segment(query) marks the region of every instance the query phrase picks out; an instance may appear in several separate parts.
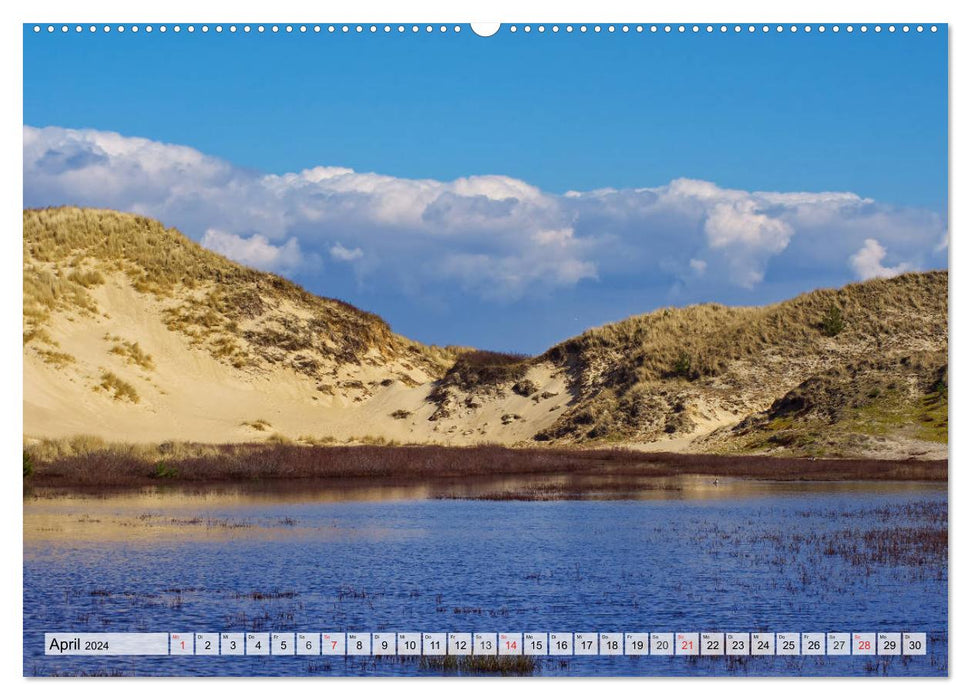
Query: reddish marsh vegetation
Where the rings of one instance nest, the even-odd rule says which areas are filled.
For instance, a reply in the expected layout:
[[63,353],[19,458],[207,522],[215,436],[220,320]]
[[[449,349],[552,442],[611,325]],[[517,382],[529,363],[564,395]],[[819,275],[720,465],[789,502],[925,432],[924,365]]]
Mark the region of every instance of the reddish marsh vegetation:
[[691,474],[785,480],[870,480],[879,481],[912,480],[947,481],[947,461],[821,460],[759,456],[726,456],[636,452],[631,450],[515,449],[497,446],[455,447],[429,446],[307,446],[287,444],[180,445],[166,444],[150,447],[103,445],[80,451],[46,450],[43,443],[28,450],[34,468],[29,480],[35,486],[130,486],[164,482],[216,482],[290,479],[354,479],[412,480],[504,475],[583,474],[641,477]]

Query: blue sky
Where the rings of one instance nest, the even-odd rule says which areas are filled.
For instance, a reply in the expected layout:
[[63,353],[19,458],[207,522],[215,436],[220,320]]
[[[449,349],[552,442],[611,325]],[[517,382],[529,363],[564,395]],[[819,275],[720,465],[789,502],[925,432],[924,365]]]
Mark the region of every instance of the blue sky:
[[[664,305],[695,302],[762,303],[814,288],[903,270],[946,266],[947,130],[947,32],[690,34],[503,33],[487,39],[463,33],[405,35],[152,33],[38,34],[24,28],[24,124],[40,131],[25,132],[25,205],[36,206],[68,202],[131,209],[154,215],[224,254],[295,278],[316,293],[341,297],[385,316],[398,331],[425,340],[536,352],[583,328]],[[295,179],[278,178],[318,166],[348,168]],[[153,147],[119,146],[110,134],[152,141]],[[251,217],[240,217],[232,197],[245,189]],[[852,193],[857,199],[796,197],[795,193]],[[128,172],[125,183],[113,183],[106,173]]]

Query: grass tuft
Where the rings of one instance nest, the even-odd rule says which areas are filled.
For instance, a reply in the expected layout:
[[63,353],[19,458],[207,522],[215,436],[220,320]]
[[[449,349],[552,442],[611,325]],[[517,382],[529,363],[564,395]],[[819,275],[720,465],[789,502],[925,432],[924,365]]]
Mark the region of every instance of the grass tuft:
[[129,363],[150,371],[156,369],[151,355],[143,351],[137,342],[124,341],[114,345],[110,350],[111,353],[121,356]]
[[102,390],[106,392],[116,400],[129,401],[132,403],[139,403],[139,395],[133,386],[110,371],[103,371],[101,377],[101,383],[94,388],[97,390]]
[[264,431],[273,426],[266,420],[261,418],[256,420],[241,423],[241,426],[248,427],[260,432]]

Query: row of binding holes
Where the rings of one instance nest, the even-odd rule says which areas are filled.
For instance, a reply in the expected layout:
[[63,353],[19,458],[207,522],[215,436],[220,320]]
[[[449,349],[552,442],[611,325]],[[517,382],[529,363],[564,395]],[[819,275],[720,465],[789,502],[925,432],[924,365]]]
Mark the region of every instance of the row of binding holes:
[[[603,27],[599,25],[564,25],[552,25],[548,28],[544,25],[509,25],[509,33],[530,32],[546,33],[547,29],[553,33],[593,32],[599,33],[605,30],[609,33],[619,32],[682,33],[751,33],[816,32],[851,33],[855,31],[880,33],[885,30],[894,34],[899,28],[894,25],[883,27],[877,24],[871,28],[866,25],[855,26],[791,25],[610,25]],[[231,33],[241,32],[302,33],[377,33],[462,32],[460,25],[382,25],[272,25],[214,26],[202,25],[197,29],[203,33],[227,31]],[[107,33],[113,32],[150,33],[154,31],[166,33],[170,28],[164,24],[157,27],[132,25],[102,26],[89,25],[86,30],[92,33],[100,31]],[[37,34],[45,29],[49,33],[74,31],[78,33],[85,31],[83,26],[34,25],[33,30]],[[175,34],[184,30],[180,24],[170,27]],[[189,33],[196,33],[197,26],[189,25],[184,28]],[[907,33],[913,28],[909,25],[901,25],[900,31]],[[917,32],[925,32],[924,25],[915,25],[913,29]],[[932,25],[928,31],[937,32],[939,27]]]
[[[865,33],[872,29],[866,25],[855,26],[849,25],[843,27],[836,25],[829,26],[821,25],[816,26],[810,25],[699,25],[608,25],[604,27],[600,25],[580,25],[576,27],[568,25],[562,29],[568,33],[576,31],[583,33],[590,31],[599,33],[605,30],[609,33],[619,32],[626,33],[632,32],[669,33],[714,33],[743,32],[754,33],[758,32],[767,33],[800,32],[809,33],[813,32],[824,33],[829,31],[836,33],[843,31],[850,33],[857,31]],[[886,31],[894,34],[898,29],[896,25],[886,26]],[[903,24],[899,29],[905,33],[911,32],[912,27]],[[547,28],[543,25],[537,25],[534,30],[543,34]],[[533,26],[526,25],[521,28],[524,33],[533,32]],[[878,33],[885,29],[882,25],[874,25],[872,31]],[[516,25],[511,25],[508,29],[512,34],[521,30]],[[917,32],[924,32],[926,27],[917,24],[913,29]],[[549,29],[556,34],[561,28],[555,25]],[[938,32],[938,27],[933,25],[928,29],[932,32]]]
[[[382,25],[269,25],[242,26],[230,25],[224,28],[221,24],[213,26],[203,25],[199,27],[188,25],[183,30],[189,33],[199,32],[206,33],[212,31],[219,33],[226,31],[230,33],[242,32],[271,33],[322,33],[378,33],[407,32],[418,33],[422,31],[429,33],[436,32],[443,33],[450,32],[460,33],[463,29],[458,25],[451,26],[441,25]],[[169,31],[180,33],[184,28],[180,25],[169,26],[161,25],[156,28],[150,25],[140,27],[136,25],[99,26],[91,25],[86,28],[91,33],[100,31],[106,33],[114,32],[123,33],[127,31],[132,33],[157,31],[164,34]],[[73,27],[66,25],[48,25],[45,30],[50,33],[58,31],[69,33]],[[85,31],[85,26],[75,25],[72,29],[78,33]],[[46,28],[35,24],[32,31],[39,33]]]

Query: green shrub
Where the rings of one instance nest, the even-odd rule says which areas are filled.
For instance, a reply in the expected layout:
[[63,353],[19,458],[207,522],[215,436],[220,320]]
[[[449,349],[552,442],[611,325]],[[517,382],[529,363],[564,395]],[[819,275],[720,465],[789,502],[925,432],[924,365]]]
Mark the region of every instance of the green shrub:
[[23,478],[26,479],[32,476],[34,472],[33,460],[29,453],[25,449],[23,452]]
[[164,462],[159,462],[155,464],[154,477],[160,479],[174,479],[178,477],[178,470],[175,468],[170,466]]
[[684,351],[681,351],[676,359],[672,369],[674,376],[686,378],[691,378],[693,372],[693,368],[691,355]]
[[829,337],[834,337],[845,329],[845,321],[842,310],[835,304],[831,304],[828,308],[820,324],[823,334]]

